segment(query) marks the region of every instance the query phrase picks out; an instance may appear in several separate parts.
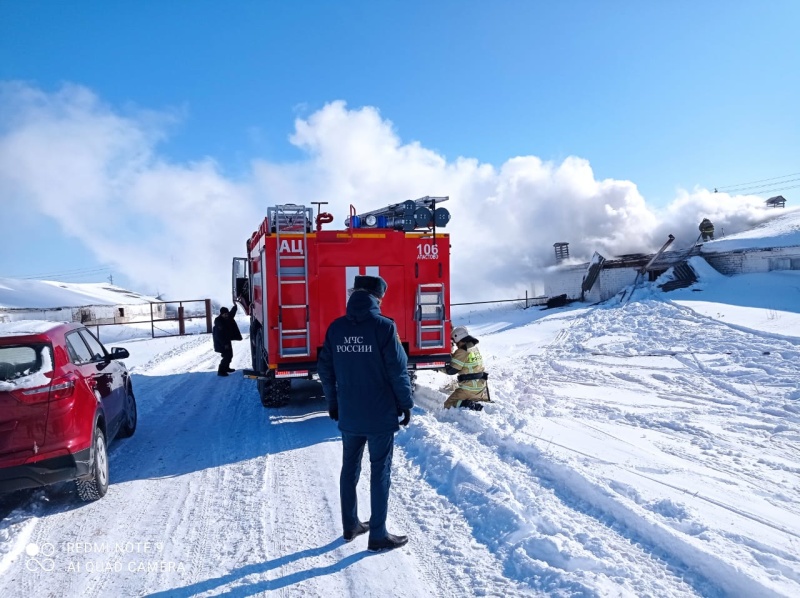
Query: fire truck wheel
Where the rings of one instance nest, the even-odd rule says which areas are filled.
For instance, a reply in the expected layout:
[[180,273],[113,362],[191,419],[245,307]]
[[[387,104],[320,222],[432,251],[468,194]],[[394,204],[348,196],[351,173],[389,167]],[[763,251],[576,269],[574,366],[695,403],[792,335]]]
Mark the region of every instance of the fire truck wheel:
[[289,401],[289,395],[291,387],[291,382],[288,380],[273,380],[268,383],[266,394],[266,396],[262,396],[262,404],[264,407],[271,408],[285,406]]
[[257,380],[257,387],[259,395],[261,402],[264,407],[268,407],[269,388],[271,384],[270,381],[262,380]]
[[258,380],[257,384],[258,388],[259,396],[263,407],[270,407],[272,406],[269,399],[270,395],[270,389],[275,380]]
[[263,337],[259,326],[251,324],[250,333],[251,363],[253,370],[260,371],[261,348],[263,345]]
[[[267,369],[263,356],[263,331],[258,329],[255,334],[255,340],[251,346],[251,351],[253,367],[255,371],[263,372]],[[269,388],[273,381],[271,380],[257,380],[257,386],[258,394],[263,406],[268,407],[267,401],[269,394]],[[253,337],[251,328],[251,339]]]

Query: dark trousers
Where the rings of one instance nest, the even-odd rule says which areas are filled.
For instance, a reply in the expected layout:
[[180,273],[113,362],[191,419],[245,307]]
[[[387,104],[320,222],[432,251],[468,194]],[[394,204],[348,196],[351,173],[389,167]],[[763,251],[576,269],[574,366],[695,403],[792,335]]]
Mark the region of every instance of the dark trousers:
[[228,346],[221,353],[221,361],[218,368],[218,373],[227,373],[231,363],[233,355],[232,347]]
[[394,433],[364,436],[342,432],[343,460],[340,478],[340,494],[343,529],[347,531],[355,529],[359,523],[356,488],[360,475],[364,446],[368,445],[371,471],[371,479],[370,494],[371,498],[370,539],[381,539],[387,536],[386,521],[391,480],[391,470],[394,440]]

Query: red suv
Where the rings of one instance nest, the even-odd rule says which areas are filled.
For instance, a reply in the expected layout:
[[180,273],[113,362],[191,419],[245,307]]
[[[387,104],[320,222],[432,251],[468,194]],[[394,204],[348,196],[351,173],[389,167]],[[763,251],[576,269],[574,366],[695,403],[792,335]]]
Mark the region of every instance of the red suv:
[[124,364],[118,361],[130,357],[127,349],[115,347],[109,352],[87,328],[81,324],[38,321],[0,322],[0,493],[48,485],[60,481],[75,480],[79,497],[84,501],[97,500],[106,494],[109,480],[107,446],[114,437],[130,437],[136,429],[137,411],[129,374]]

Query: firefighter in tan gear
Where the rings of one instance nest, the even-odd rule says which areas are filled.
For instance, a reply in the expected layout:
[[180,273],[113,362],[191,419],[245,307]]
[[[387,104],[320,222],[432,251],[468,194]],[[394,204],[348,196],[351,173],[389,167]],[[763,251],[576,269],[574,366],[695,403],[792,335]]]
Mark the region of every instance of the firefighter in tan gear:
[[703,241],[714,240],[714,225],[708,218],[704,218],[698,227],[700,231]]
[[451,336],[453,347],[450,364],[445,367],[445,373],[452,375],[457,375],[457,387],[444,403],[444,408],[461,407],[479,411],[483,409],[482,402],[490,402],[486,380],[488,376],[485,372],[481,355],[476,345],[480,342],[470,335],[466,327],[460,326],[453,329]]

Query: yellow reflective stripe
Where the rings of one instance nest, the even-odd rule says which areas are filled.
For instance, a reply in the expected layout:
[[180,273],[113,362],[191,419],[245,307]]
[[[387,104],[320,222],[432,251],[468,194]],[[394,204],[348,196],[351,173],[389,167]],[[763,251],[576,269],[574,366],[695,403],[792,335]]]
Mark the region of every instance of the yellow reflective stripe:
[[[485,386],[481,381],[471,381],[467,382],[461,383],[458,386],[459,389],[470,391],[474,391],[476,392],[484,390]],[[475,383],[470,386],[470,382]]]
[[355,233],[351,234],[347,233],[338,233],[335,238],[363,238],[382,239],[386,237],[386,235],[381,233]]
[[468,365],[464,362],[451,358],[451,364],[456,364],[460,370],[461,369],[462,369]]

